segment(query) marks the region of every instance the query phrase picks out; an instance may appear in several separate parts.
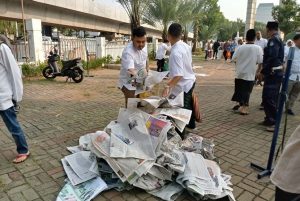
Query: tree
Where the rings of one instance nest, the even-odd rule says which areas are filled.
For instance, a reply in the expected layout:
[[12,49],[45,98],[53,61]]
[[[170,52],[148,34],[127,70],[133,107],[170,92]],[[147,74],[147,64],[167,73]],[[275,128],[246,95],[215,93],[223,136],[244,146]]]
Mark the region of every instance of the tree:
[[264,23],[259,22],[255,22],[255,27],[253,28],[257,31],[261,31],[262,35],[263,38],[267,38],[267,35],[265,29],[266,31],[266,24]]
[[131,31],[132,34],[133,30],[141,25],[141,20],[143,15],[144,15],[146,8],[147,10],[147,5],[149,5],[149,0],[118,0],[118,2],[122,5],[130,19]]
[[15,23],[17,22],[12,21],[0,20],[0,33],[2,33],[7,36],[10,34],[16,35],[16,25]]
[[185,42],[187,42],[188,38],[189,29],[192,25],[193,19],[193,14],[194,1],[192,0],[183,0],[179,3],[179,7],[177,11],[177,18],[176,20],[182,25],[184,33],[183,40]]
[[212,37],[218,33],[218,30],[223,23],[224,19],[225,19],[221,11],[220,12],[220,8],[218,5],[218,0],[205,0],[204,3],[202,14],[200,19],[201,23],[199,27],[200,29],[200,37],[205,40],[206,40]]
[[162,38],[165,39],[167,38],[167,33],[168,25],[177,18],[176,17],[176,16],[179,5],[179,1],[177,0],[152,0],[149,5],[144,15],[143,20],[145,22],[150,25],[157,27],[159,25],[162,30]]
[[297,3],[296,0],[282,0],[282,4],[273,8],[272,13],[273,18],[279,22],[279,26],[282,32],[284,32],[284,34],[287,34],[291,32],[296,30],[300,25],[300,7]]

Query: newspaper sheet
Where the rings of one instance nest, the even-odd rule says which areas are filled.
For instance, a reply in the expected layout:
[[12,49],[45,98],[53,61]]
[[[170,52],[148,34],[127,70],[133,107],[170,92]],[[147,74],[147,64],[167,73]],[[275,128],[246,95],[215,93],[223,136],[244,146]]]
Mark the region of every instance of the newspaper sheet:
[[186,165],[185,157],[183,153],[181,151],[177,150],[171,150],[173,151],[165,152],[162,155],[158,157],[157,162],[159,164],[163,166],[167,166],[174,171],[181,173],[182,173],[185,171]]
[[65,171],[72,185],[74,186],[84,182],[88,180],[82,179],[78,176],[77,175],[73,170],[68,163],[64,157],[61,161],[62,161],[62,164]]
[[72,153],[76,153],[84,150],[82,148],[81,146],[73,146],[71,147],[67,147],[67,150],[71,152]]
[[174,201],[181,195],[184,190],[184,188],[180,185],[175,182],[173,182],[169,184],[162,187],[161,188],[150,191],[147,192],[166,201]]
[[154,176],[162,180],[167,180],[172,181],[172,172],[167,169],[164,167],[160,165],[155,163],[149,170],[148,173],[149,173]]
[[[97,134],[92,136],[92,149],[95,154],[99,157],[104,159],[109,165],[113,170],[115,173],[122,181],[123,182],[127,181],[132,184],[139,176],[139,175],[144,174],[148,171],[149,167],[148,168],[149,164],[146,160],[142,159],[128,158],[112,158],[109,156],[110,148],[110,136],[106,133],[102,131],[103,132],[97,132]],[[142,172],[143,169],[146,172]]]
[[158,108],[166,108],[179,107],[183,107],[184,103],[184,94],[183,92],[176,96],[174,96],[172,95],[167,98],[160,97],[156,96],[152,96],[148,98],[143,99],[137,98],[129,98],[128,101],[127,108],[132,109],[130,108],[144,107],[148,107],[148,110],[146,111],[153,111]]
[[169,72],[168,71],[162,72],[160,72],[149,70],[148,75],[144,80],[137,80],[137,84],[136,88],[135,95],[137,95],[146,91],[150,91],[153,87],[156,84],[160,83],[166,77]]
[[156,157],[155,150],[159,140],[152,139],[145,124],[145,121],[141,113],[134,113],[122,122],[121,123],[111,127],[111,132],[112,132],[111,136],[110,147],[110,157],[119,158],[136,158],[150,160],[154,160]]
[[165,185],[165,181],[158,178],[154,176],[149,173],[148,174],[141,176],[143,177],[138,177],[137,180],[132,184],[136,187],[141,188],[147,191],[151,191],[155,189],[160,188]]
[[[129,110],[124,110],[119,112],[118,123],[110,127],[111,133],[110,153],[110,157],[117,158],[136,158],[150,160],[154,160],[156,157],[156,152],[161,144],[160,142],[167,136],[167,132],[171,127],[171,123],[162,119],[157,118],[141,111],[133,113],[128,111]],[[124,113],[129,115],[125,117]]]
[[223,190],[223,184],[221,180],[220,171],[219,167],[214,163],[216,162],[210,161],[213,163],[206,163],[205,159],[199,154],[191,152],[184,152],[187,159],[187,165],[184,172],[178,176],[176,181],[184,187],[190,191],[199,194],[203,196],[208,195],[213,195],[220,196]]
[[73,186],[70,181],[68,181],[60,192],[56,200],[57,201],[90,201],[107,188],[107,187],[106,183],[99,177],[97,177],[93,179],[81,184],[77,186]]
[[[62,161],[63,165],[68,176],[73,185],[76,185],[83,182],[93,178],[97,176],[97,166],[94,165],[97,164],[96,157],[88,151],[81,151],[65,157]],[[76,174],[78,178],[75,176]],[[92,171],[89,170],[91,169]]]
[[178,120],[185,123],[186,124],[188,124],[190,120],[192,112],[193,111],[181,108],[170,108],[166,109],[162,108],[164,109],[157,109],[155,112],[155,114],[162,114],[170,117],[176,120]]

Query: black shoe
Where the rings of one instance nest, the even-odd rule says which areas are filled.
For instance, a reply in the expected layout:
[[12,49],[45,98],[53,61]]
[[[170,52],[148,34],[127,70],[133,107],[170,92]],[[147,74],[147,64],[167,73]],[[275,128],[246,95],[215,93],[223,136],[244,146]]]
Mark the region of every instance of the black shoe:
[[289,108],[286,112],[288,113],[286,114],[293,115],[294,117],[295,113],[290,109]]
[[267,121],[262,121],[264,122],[260,122],[259,125],[268,126],[268,127],[276,125],[275,124],[275,123]]
[[232,110],[237,111],[240,107],[240,105],[237,105],[233,107]]

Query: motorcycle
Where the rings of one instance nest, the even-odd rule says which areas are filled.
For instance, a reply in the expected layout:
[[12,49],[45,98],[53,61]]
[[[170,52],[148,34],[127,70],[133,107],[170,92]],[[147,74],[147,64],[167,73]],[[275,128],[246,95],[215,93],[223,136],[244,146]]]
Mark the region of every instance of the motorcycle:
[[47,79],[53,79],[57,76],[60,76],[67,77],[67,82],[70,78],[71,79],[76,83],[80,83],[83,79],[83,74],[84,70],[81,62],[81,58],[78,58],[66,61],[62,61],[62,69],[58,68],[57,60],[58,62],[59,58],[59,55],[55,52],[54,54],[51,50],[49,57],[48,55],[48,66],[44,68],[42,72],[43,76]]

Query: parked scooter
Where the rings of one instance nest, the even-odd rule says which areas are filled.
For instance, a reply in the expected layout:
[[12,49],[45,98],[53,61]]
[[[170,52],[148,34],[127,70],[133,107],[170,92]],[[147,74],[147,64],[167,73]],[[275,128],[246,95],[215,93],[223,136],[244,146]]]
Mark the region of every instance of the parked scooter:
[[65,77],[66,75],[68,82],[68,79],[72,79],[75,83],[80,83],[83,79],[83,74],[84,70],[81,62],[81,58],[77,58],[72,60],[64,61],[62,61],[62,63],[63,67],[60,69],[57,64],[59,57],[56,50],[55,52],[50,51],[50,55],[48,57],[48,66],[44,68],[42,72],[43,76],[47,79],[53,79],[57,76],[61,76]]

